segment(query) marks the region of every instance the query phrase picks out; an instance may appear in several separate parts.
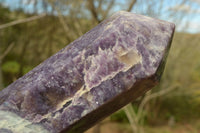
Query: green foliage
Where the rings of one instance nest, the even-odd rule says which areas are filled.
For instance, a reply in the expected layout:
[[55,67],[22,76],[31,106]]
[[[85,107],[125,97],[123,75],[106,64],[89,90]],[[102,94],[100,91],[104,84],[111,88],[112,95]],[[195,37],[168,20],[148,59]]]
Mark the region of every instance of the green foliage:
[[4,7],[0,4],[0,13],[1,19],[0,24],[4,23],[5,22],[10,20],[10,18],[8,17],[10,13],[9,9]]
[[27,73],[33,69],[33,67],[31,66],[25,66],[23,69],[23,75]]
[[[199,113],[196,111],[200,109],[199,106],[195,105],[192,100],[192,95],[186,95],[182,96],[174,97],[169,97],[167,98],[163,101],[161,106],[163,114],[159,114],[159,118],[162,118],[166,120],[167,121],[171,118],[169,117],[174,117],[177,122],[182,122],[192,120],[200,117],[200,113]],[[166,115],[163,115],[164,114]]]
[[115,113],[110,116],[111,121],[116,121],[121,122],[128,123],[128,120],[124,111],[123,110],[119,110],[119,111]]
[[6,73],[15,74],[17,74],[19,71],[20,66],[18,62],[14,61],[9,61],[5,62],[2,66],[2,71]]

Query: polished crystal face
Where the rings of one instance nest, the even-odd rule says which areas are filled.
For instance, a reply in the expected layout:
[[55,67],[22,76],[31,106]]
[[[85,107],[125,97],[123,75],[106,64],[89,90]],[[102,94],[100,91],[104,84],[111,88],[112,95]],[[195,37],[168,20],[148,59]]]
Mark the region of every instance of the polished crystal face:
[[167,55],[173,35],[175,25],[171,23],[132,13],[122,11],[115,14],[55,54],[42,63],[27,74],[16,81],[0,92],[0,131],[11,132],[15,133],[22,132],[30,133],[37,130],[38,133],[58,133],[63,131],[74,132],[81,132],[93,125],[98,121],[114,112],[144,93],[157,84],[162,73]]

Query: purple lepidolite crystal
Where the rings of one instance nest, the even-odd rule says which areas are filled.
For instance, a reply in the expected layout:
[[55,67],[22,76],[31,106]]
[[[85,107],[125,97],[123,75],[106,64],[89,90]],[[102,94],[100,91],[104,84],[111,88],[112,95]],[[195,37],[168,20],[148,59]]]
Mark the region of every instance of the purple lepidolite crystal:
[[145,92],[157,84],[161,76],[174,31],[175,25],[171,23],[131,13],[120,11],[101,23],[97,26],[42,63],[27,74],[16,81],[0,92],[0,130],[11,133],[58,133],[67,131],[70,132],[82,132],[110,114],[119,109]]

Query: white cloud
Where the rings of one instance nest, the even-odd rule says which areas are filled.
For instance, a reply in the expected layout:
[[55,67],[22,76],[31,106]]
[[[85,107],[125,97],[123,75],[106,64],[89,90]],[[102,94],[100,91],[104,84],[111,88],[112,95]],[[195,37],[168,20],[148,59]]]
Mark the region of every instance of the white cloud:
[[188,28],[187,26],[188,32],[195,33],[200,33],[200,22],[194,21],[190,21],[188,25],[187,24]]
[[[176,11],[177,13],[179,11],[185,13],[195,13],[199,14],[200,13],[200,9],[194,9],[190,6],[185,4],[179,4],[181,5],[176,5],[172,7],[169,7],[168,10]],[[199,2],[200,5],[200,0],[198,0]]]
[[200,4],[200,0],[190,0],[199,4]]
[[191,7],[187,5],[183,4],[179,5],[176,5],[172,7],[169,8],[169,10],[178,11],[186,12],[187,13],[191,11]]
[[35,2],[35,0],[22,0],[22,4],[26,5],[29,4],[34,4]]

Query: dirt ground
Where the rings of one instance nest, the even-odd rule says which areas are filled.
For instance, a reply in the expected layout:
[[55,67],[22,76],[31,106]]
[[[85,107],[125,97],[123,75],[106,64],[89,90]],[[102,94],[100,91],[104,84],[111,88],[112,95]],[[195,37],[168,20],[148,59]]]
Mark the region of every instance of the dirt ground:
[[98,124],[87,131],[84,133],[131,133],[131,129],[130,131],[125,125],[118,124],[120,123],[111,122],[109,123],[104,123]]
[[[200,133],[200,120],[190,123],[177,123],[174,127],[170,127],[167,125],[159,126],[155,127],[145,126],[144,129],[144,133]],[[84,133],[133,133],[129,124],[125,124],[114,122],[108,121],[104,121],[99,124],[98,124],[87,131]]]

